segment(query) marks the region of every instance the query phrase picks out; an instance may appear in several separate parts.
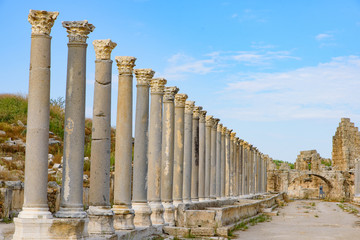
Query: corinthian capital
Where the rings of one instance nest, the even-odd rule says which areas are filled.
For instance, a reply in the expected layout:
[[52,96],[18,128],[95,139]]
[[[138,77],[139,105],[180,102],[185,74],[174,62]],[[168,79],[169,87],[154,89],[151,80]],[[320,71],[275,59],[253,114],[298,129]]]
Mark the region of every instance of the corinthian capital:
[[96,56],[96,59],[107,60],[108,60],[111,58],[111,54],[112,50],[118,45],[116,43],[111,41],[110,39],[105,39],[107,40],[94,40],[93,43]]
[[222,135],[225,135],[227,131],[227,127],[223,126],[221,132]]
[[199,119],[200,115],[200,110],[201,112],[202,108],[201,106],[195,106],[193,109],[193,118],[195,119]]
[[218,124],[217,127],[217,132],[222,132],[223,126],[223,124]]
[[39,10],[30,10],[28,17],[28,20],[32,26],[32,34],[39,34],[50,35],[51,29],[53,26],[54,22],[59,14],[59,12],[51,12]]
[[217,126],[220,120],[219,118],[213,118],[213,127],[212,125],[213,129],[215,129],[216,131],[217,127]]
[[171,87],[165,87],[164,95],[163,100],[164,102],[168,101],[166,102],[173,102],[175,98],[175,93],[176,95],[179,90],[180,89],[175,86]]
[[230,139],[233,140],[234,140],[236,133],[237,132],[231,132],[230,135]]
[[65,29],[66,27],[66,30],[68,34],[69,42],[76,43],[86,43],[86,38],[87,40],[88,36],[86,36],[96,28],[91,24],[89,24],[87,20],[83,20],[85,21],[63,21],[62,24]]
[[117,65],[119,73],[119,75],[132,75],[133,71],[133,69],[135,65],[136,58],[131,56],[116,56],[115,58]]
[[193,110],[195,106],[195,101],[186,101],[185,104],[185,113],[188,114],[193,114]]
[[163,78],[155,78],[150,81],[151,93],[154,94],[164,94],[165,84],[166,86],[167,80]]
[[233,130],[231,129],[226,129],[225,135],[227,136],[231,136],[230,135]]
[[199,122],[205,123],[206,115],[207,111],[205,110],[201,110],[200,113],[199,118]]
[[212,127],[213,125],[213,116],[211,115],[207,115],[206,117],[206,121],[205,124],[206,122],[206,127]]
[[137,85],[144,85],[149,86],[150,82],[150,81],[153,77],[155,73],[152,69],[148,68],[146,69],[134,69],[134,71],[137,81]]
[[187,94],[176,94],[175,97],[175,107],[185,107],[185,102],[188,97]]

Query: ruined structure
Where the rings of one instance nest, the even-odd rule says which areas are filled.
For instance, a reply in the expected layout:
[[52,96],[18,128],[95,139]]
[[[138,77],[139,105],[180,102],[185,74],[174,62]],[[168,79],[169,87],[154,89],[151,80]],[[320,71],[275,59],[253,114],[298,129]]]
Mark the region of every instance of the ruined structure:
[[[283,163],[279,168],[269,158],[268,179],[268,191],[283,191],[288,192],[289,196],[295,198],[319,198],[320,186],[325,194],[325,198],[338,201],[343,200],[349,201],[354,199],[356,182],[355,175],[359,176],[358,172],[355,168],[357,161],[360,157],[360,134],[357,127],[356,128],[349,118],[342,118],[333,138],[333,144],[332,159],[323,159],[316,150],[301,151],[296,160],[295,169],[290,169],[289,164]],[[360,188],[357,194],[360,195]],[[360,179],[357,182],[359,183]]]
[[[284,195],[264,196],[266,189],[266,158],[256,147],[237,137],[236,133],[219,123],[220,119],[208,115],[192,101],[187,101],[187,94],[178,94],[178,87],[166,87],[167,80],[160,78],[152,79],[154,72],[150,69],[134,69],[136,57],[116,56],[119,83],[117,109],[115,156],[115,174],[112,193],[110,189],[110,153],[111,53],[116,44],[110,40],[95,40],[93,44],[95,49],[96,61],[91,167],[92,177],[89,194],[89,208],[84,207],[83,188],[85,98],[87,37],[96,28],[86,21],[64,21],[63,26],[69,35],[66,95],[64,150],[60,208],[54,215],[49,211],[47,195],[47,178],[49,117],[50,63],[50,32],[58,13],[30,10],[29,21],[32,25],[32,34],[28,124],[26,154],[26,164],[23,208],[15,222],[14,239],[143,239],[154,233],[160,234],[166,224],[166,231],[171,234],[180,229],[185,235],[191,232],[196,235],[226,235],[235,223],[262,212],[266,208],[270,208]],[[132,85],[134,71],[137,79],[137,92],[134,152],[132,148],[133,111]],[[216,221],[209,221],[203,229],[208,216],[215,216]],[[216,231],[220,225],[222,233]],[[109,205],[113,199],[114,206]]]

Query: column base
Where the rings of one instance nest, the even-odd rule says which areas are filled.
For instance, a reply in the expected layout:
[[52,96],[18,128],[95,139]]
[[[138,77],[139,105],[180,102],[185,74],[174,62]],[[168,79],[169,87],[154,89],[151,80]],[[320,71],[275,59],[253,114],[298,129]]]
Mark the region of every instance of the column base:
[[202,202],[207,201],[205,198],[199,198],[199,202]]
[[74,239],[87,239],[88,235],[87,227],[88,225],[88,219],[84,218],[76,219],[58,219],[54,218],[52,219],[48,219],[14,218],[15,232],[13,236],[13,240],[25,240],[23,239],[32,240],[43,240]]
[[191,202],[199,202],[199,199],[197,198],[193,198],[192,197]]
[[178,206],[178,205],[183,203],[182,200],[173,200],[173,204],[175,207],[176,209]]
[[132,203],[132,206],[135,213],[134,222],[135,226],[138,227],[148,227],[152,226],[151,216],[152,212],[152,211],[149,205],[145,202],[146,203]]
[[131,205],[115,205],[113,206],[114,218],[114,226],[115,230],[131,230],[135,229],[134,222],[134,211],[131,207]]
[[23,207],[21,212],[19,213],[18,218],[26,219],[30,218],[31,219],[49,219],[53,218],[53,216],[51,212],[50,213],[49,208],[31,207]]
[[86,212],[82,209],[84,208],[74,207],[60,207],[59,211],[55,213],[55,217],[60,218],[86,218],[87,216]]
[[191,203],[193,202],[189,199],[183,199],[183,203]]
[[164,212],[164,222],[170,226],[175,226],[175,206],[171,203],[173,202],[163,202]]
[[113,217],[114,213],[113,212],[109,206],[89,206],[88,214],[89,220],[88,228],[88,232],[90,236],[94,236],[105,237],[105,240],[108,235],[110,236],[110,237],[115,234],[115,231],[113,225]]
[[161,202],[149,202],[149,206],[150,206],[152,212],[151,217],[151,221],[153,225],[163,225],[165,223],[163,218],[164,208]]

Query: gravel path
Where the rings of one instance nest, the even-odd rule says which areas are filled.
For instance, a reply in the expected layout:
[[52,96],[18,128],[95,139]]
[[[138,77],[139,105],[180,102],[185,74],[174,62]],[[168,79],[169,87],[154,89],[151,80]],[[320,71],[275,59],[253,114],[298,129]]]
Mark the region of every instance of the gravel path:
[[[341,239],[352,240],[360,239],[360,218],[353,214],[346,212],[339,207],[336,202],[325,202],[313,200],[297,200],[299,201],[290,202],[289,205],[283,208],[278,208],[279,212],[278,216],[272,216],[272,220],[269,222],[260,223],[254,226],[250,226],[246,231],[238,231],[234,233],[238,237],[234,239],[269,240],[311,240],[321,240],[337,240]],[[349,204],[345,204],[348,206],[353,206]]]

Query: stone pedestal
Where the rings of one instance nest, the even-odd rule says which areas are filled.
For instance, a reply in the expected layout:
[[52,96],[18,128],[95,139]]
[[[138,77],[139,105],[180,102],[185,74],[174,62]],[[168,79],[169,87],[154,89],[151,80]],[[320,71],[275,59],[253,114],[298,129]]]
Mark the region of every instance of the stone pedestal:
[[62,187],[60,209],[55,215],[60,218],[80,218],[87,217],[83,207],[83,176],[84,154],[85,132],[85,98],[86,76],[86,53],[87,45],[86,43],[87,35],[94,30],[94,26],[86,21],[66,21],[62,23],[66,29],[69,37],[68,50],[68,60],[67,75],[66,94],[65,117],[64,145],[63,158],[63,170]]
[[210,183],[211,175],[211,135],[213,123],[213,116],[209,115],[206,116],[206,120],[205,127],[206,125],[205,138],[206,138],[205,141],[205,200],[210,200],[210,189],[211,181]]
[[173,180],[174,146],[174,104],[175,94],[180,90],[176,87],[166,87],[164,96],[163,100],[164,104],[163,130],[162,141],[162,165],[161,188],[161,198],[164,209],[164,218],[165,224],[168,224],[170,226],[175,226],[175,208],[173,204],[173,198],[172,194]]
[[175,94],[175,123],[174,156],[173,191],[173,203],[176,207],[180,203],[182,203],[183,181],[183,168],[184,146],[184,114],[185,102],[188,96],[185,94]]
[[184,130],[184,155],[183,176],[183,202],[186,203],[190,203],[191,201],[191,178],[192,170],[191,172],[192,164],[192,127],[193,115],[194,101],[186,101],[185,104],[185,109]]
[[114,203],[113,210],[115,214],[114,219],[114,228],[117,230],[129,230],[134,229],[134,225],[133,221],[134,215],[134,211],[131,205],[131,191],[132,169],[132,101],[133,69],[135,65],[136,58],[129,56],[118,56],[114,58],[116,60],[119,73],[118,78],[118,89],[116,130],[115,153]]
[[137,81],[136,107],[135,126],[134,160],[134,169],[136,169],[136,174],[133,175],[133,191],[132,206],[135,213],[134,221],[135,227],[148,227],[152,225],[150,217],[152,212],[147,202],[147,176],[148,158],[147,154],[148,148],[148,130],[149,108],[149,87],[150,81],[154,75],[154,71],[151,69],[134,69]]
[[149,126],[149,138],[148,161],[148,197],[149,205],[152,211],[151,218],[152,224],[164,224],[164,220],[163,215],[164,209],[161,202],[161,181],[160,183],[161,175],[161,167],[162,145],[162,109],[164,90],[165,85],[167,81],[162,78],[158,78],[150,80],[151,94],[150,117]]
[[206,169],[205,162],[205,120],[207,111],[202,110],[201,112],[200,110],[199,121],[199,176],[198,195],[199,201],[204,201],[205,199],[205,173]]
[[192,136],[192,164],[191,171],[192,169],[191,178],[191,201],[195,202],[199,201],[198,193],[199,185],[199,122],[200,112],[203,108],[199,106],[195,106],[193,111]]
[[223,125],[222,124],[218,124],[217,126],[216,149],[216,198],[219,199],[221,198],[221,158],[221,134],[223,127]]
[[110,161],[111,139],[111,93],[112,61],[110,58],[112,50],[117,44],[109,40],[97,40],[93,41],[96,55],[95,68],[94,99],[93,112],[91,152],[91,162],[90,175],[91,177],[89,195],[89,209],[88,213],[89,217],[89,234],[114,234],[113,221],[113,213],[110,204]]

